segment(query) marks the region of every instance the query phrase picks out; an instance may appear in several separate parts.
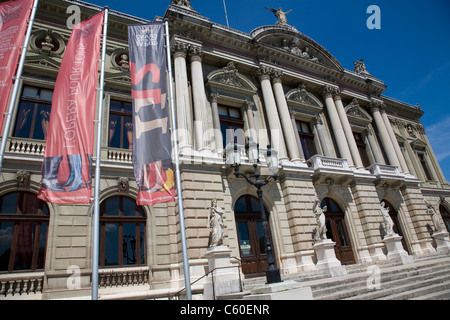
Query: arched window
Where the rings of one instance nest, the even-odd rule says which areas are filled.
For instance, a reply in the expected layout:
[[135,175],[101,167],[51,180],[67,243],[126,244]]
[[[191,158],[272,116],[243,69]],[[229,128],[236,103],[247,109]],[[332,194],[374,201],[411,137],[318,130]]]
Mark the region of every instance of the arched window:
[[443,220],[448,232],[450,232],[450,214],[449,212],[444,205],[441,204],[439,207],[439,210],[442,216]]
[[27,270],[40,270],[44,269],[48,227],[49,221],[49,210],[47,204],[43,201],[37,198],[35,194],[28,192],[11,192],[0,197],[0,271],[6,271],[10,272],[19,270],[23,271]]
[[126,197],[113,197],[102,202],[100,210],[100,240],[100,267],[111,266],[146,265],[146,247],[145,243],[146,235],[146,218],[142,208],[136,205],[135,201]]

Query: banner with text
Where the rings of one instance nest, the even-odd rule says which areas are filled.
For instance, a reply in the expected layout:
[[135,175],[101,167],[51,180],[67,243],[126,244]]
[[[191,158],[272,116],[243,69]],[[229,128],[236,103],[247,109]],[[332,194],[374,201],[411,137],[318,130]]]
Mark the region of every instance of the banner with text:
[[175,201],[174,176],[171,154],[171,142],[169,122],[169,108],[167,100],[166,56],[165,52],[164,23],[152,23],[145,25],[133,25],[128,27],[131,78],[132,86],[131,92],[133,108],[133,161],[135,178],[139,188],[137,205],[155,205],[155,204]]
[[34,0],[16,0],[0,4],[0,116],[0,129],[3,125],[3,115],[6,111],[12,84],[12,80],[15,74],[21,50],[20,49],[23,44],[24,36],[26,31],[28,18],[29,18]]
[[54,91],[42,170],[42,186],[38,197],[43,200],[55,203],[91,203],[92,161],[94,138],[94,121],[97,92],[98,70],[101,36],[104,13],[102,12],[89,19],[76,25],[73,30],[66,48],[63,59],[57,78]]

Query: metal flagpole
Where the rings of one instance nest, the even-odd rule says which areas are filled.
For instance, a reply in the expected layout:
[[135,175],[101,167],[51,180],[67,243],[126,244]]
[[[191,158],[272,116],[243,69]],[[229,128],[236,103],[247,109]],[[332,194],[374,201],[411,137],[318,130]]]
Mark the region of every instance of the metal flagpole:
[[167,62],[169,77],[169,88],[170,104],[172,116],[172,136],[174,140],[173,146],[174,145],[176,177],[176,184],[178,195],[178,204],[180,224],[181,238],[182,252],[184,272],[186,296],[188,300],[192,299],[189,267],[189,263],[187,251],[185,227],[183,203],[181,184],[180,168],[179,164],[178,141],[176,129],[176,119],[174,103],[174,98],[172,78],[172,72],[171,59],[169,35],[168,19],[164,20],[165,27],[166,49]]
[[101,67],[100,81],[99,85],[98,94],[99,107],[98,109],[97,132],[96,164],[95,173],[94,209],[93,224],[93,235],[92,258],[92,300],[98,300],[98,278],[99,256],[99,214],[100,174],[101,146],[102,117],[103,111],[104,74],[105,70],[106,42],[109,7],[105,6],[104,9],[104,18],[103,27],[102,44]]
[[0,174],[2,171],[4,154],[5,152],[7,139],[11,124],[12,114],[17,96],[19,88],[20,81],[23,70],[27,50],[36,13],[38,4],[38,0],[35,0],[32,9],[22,49],[18,67],[14,83],[13,89],[7,111],[5,115],[5,119],[3,133],[0,148]]
[[227,25],[228,28],[229,26],[229,25],[226,6],[225,0],[223,0],[223,2],[225,14]]

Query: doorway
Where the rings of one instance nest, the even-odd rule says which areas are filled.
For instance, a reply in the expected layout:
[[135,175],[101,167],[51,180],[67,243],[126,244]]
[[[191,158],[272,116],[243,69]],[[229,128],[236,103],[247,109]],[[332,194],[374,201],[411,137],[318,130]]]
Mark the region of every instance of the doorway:
[[[261,215],[261,209],[258,198],[246,195],[238,199],[234,208],[236,224],[237,228],[242,270],[246,278],[261,276],[265,275],[265,272],[267,268],[267,259]],[[268,221],[269,219],[269,212],[265,210]],[[269,235],[270,233],[270,223],[269,225]]]
[[335,201],[330,198],[326,198],[322,200],[321,207],[327,206],[327,211],[325,212],[327,233],[327,238],[332,240],[335,244],[335,251],[336,257],[343,265],[354,264],[355,262],[354,256],[350,240],[345,221],[345,214],[337,204]]

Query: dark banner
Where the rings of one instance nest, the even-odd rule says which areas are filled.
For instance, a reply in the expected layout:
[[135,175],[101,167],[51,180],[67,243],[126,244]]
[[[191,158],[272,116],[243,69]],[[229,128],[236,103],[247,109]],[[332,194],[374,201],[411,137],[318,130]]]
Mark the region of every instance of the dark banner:
[[94,135],[94,121],[97,92],[99,59],[101,36],[104,13],[102,12],[88,20],[80,23],[74,27],[66,48],[61,66],[56,80],[53,97],[45,151],[42,168],[42,186],[38,197],[45,201],[56,203],[91,203],[92,162]]
[[131,92],[133,108],[133,162],[136,181],[139,187],[137,205],[151,205],[174,201],[174,176],[171,155],[171,141],[169,117],[169,108],[167,97],[166,59],[164,33],[164,23],[152,23],[145,25],[133,25],[128,27],[131,78],[132,88]]

